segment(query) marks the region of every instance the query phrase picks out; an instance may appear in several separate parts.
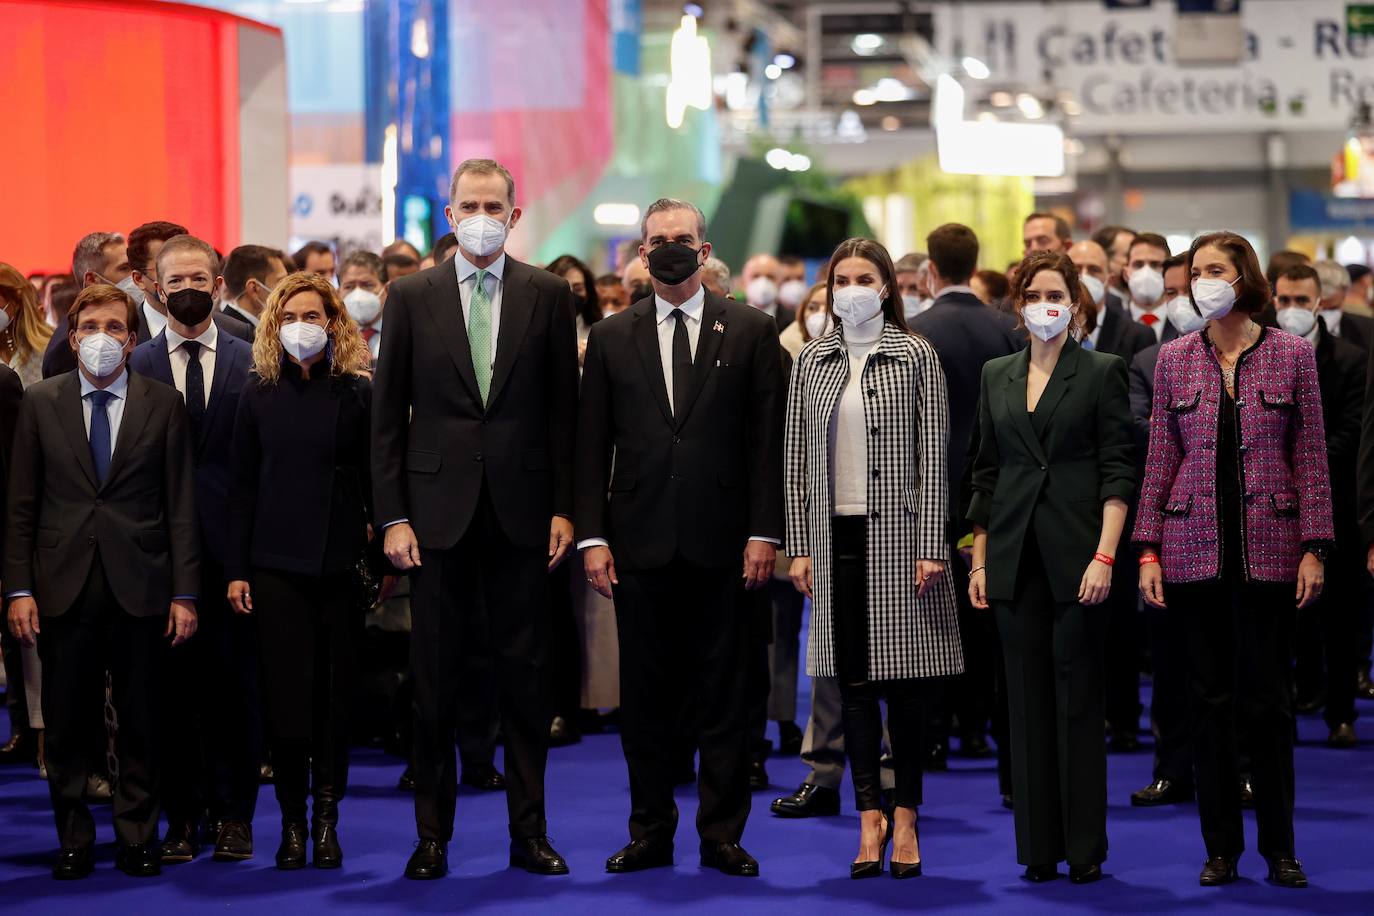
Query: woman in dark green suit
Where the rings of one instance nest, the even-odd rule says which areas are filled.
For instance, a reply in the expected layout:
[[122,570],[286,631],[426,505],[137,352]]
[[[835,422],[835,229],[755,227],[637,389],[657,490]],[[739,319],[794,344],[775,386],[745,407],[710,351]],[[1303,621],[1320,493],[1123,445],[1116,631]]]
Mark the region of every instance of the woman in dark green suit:
[[1031,338],[1028,350],[989,361],[983,368],[979,415],[979,448],[974,461],[969,516],[975,535],[969,590],[974,607],[995,609],[1004,650],[1009,700],[1013,793],[1018,859],[1030,881],[1057,878],[1057,862],[1067,860],[1075,883],[1098,880],[1107,853],[1103,665],[1107,613],[1099,606],[1108,594],[1118,544],[1135,484],[1126,365],[1116,356],[1092,352],[1075,341],[1088,300],[1071,261],[1062,253],[1038,252],[1022,262],[1012,300]]

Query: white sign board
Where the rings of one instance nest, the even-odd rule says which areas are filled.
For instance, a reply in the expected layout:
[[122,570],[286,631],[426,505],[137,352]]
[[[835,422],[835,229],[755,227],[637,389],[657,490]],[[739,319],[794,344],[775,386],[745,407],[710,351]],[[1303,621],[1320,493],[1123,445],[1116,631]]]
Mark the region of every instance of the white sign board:
[[291,230],[293,248],[306,241],[317,240],[333,244],[340,258],[358,248],[381,253],[383,229],[380,166],[364,164],[296,165],[291,168]]
[[1374,37],[1346,34],[1344,0],[1248,0],[1241,5],[1245,46],[1239,65],[1179,67],[1174,58],[1176,3],[1160,2],[1135,10],[1107,10],[1099,0],[1065,0],[1053,3],[1019,2],[942,4],[934,9],[935,45],[948,58],[973,55],[986,62],[992,73],[988,81],[964,81],[970,93],[998,88],[1025,89],[1047,86],[1070,91],[1083,110],[1072,122],[1077,133],[1158,133],[1247,130],[1345,129],[1361,100],[1374,103]]

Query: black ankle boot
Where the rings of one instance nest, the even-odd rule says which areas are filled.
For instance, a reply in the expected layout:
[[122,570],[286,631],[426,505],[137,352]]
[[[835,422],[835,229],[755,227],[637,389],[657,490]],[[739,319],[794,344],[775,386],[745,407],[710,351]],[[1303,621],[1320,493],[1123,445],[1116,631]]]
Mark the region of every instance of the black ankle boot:
[[342,852],[338,840],[337,828],[338,820],[338,798],[328,786],[315,789],[312,831],[313,847],[312,861],[316,868],[327,869],[340,868],[342,863]]
[[276,865],[279,870],[297,870],[306,867],[307,823],[303,820],[287,820],[283,819],[281,843],[276,854]]

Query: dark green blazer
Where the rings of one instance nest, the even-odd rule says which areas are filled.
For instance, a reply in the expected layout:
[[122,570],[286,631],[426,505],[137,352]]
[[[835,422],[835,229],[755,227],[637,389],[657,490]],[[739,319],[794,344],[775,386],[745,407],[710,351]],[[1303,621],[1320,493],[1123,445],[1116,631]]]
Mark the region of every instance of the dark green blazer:
[[988,361],[983,368],[979,406],[979,447],[973,462],[972,499],[967,519],[988,532],[986,559],[987,594],[990,600],[1013,601],[1024,538],[1033,529],[1056,602],[1075,602],[1082,575],[1095,554],[1101,532],[1103,502],[1112,497],[1130,501],[1136,488],[1126,365],[1118,356],[1085,350],[1070,337],[1063,349],[1033,416],[1026,410],[1029,349]]

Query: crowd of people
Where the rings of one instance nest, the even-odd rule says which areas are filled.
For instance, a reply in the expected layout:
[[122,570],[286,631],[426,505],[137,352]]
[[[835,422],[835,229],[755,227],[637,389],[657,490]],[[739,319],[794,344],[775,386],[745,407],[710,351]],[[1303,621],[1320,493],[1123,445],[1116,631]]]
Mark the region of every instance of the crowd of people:
[[[753,792],[767,788],[768,727],[811,768],[800,788],[770,804],[780,818],[836,816],[846,764],[861,820],[852,878],[920,876],[923,773],[947,768],[950,753],[992,758],[1027,880],[1097,881],[1107,854],[1107,752],[1139,752],[1141,672],[1152,673],[1153,780],[1130,797],[1140,807],[1197,800],[1208,886],[1237,879],[1243,807],[1254,806],[1270,881],[1305,887],[1293,831],[1295,713],[1324,713],[1332,749],[1355,747],[1356,696],[1369,697],[1374,515],[1374,433],[1364,415],[1373,319],[1370,271],[1279,251],[1265,270],[1242,235],[1211,231],[1176,253],[1162,236],[1111,225],[1080,241],[1061,217],[1037,212],[1024,221],[1025,258],[1002,272],[980,269],[976,232],[948,223],[896,260],[875,240],[846,239],[811,279],[802,259],[756,253],[736,276],[713,252],[699,208],[668,198],[646,208],[638,247],[616,275],[565,254],[541,269],[506,254],[521,215],[511,174],[493,160],[467,160],[452,178],[448,233],[425,255],[402,240],[375,254],[311,242],[293,254],[250,243],[225,254],[171,221],[82,237],[66,277],[27,276],[0,263],[0,456],[7,479],[2,580],[8,620],[3,646],[11,735],[0,762],[36,765],[48,784],[60,844],[53,877],[82,879],[94,868],[92,802],[112,802],[120,869],[144,877],[212,849],[216,860],[251,859],[259,783],[271,781],[280,812],[279,869],[342,866],[341,820],[371,620],[399,602],[410,638],[396,733],[419,838],[404,873],[418,880],[446,875],[459,783],[507,794],[512,866],[548,876],[570,871],[548,836],[543,782],[550,748],[618,727],[630,780],[628,843],[604,863],[613,874],[673,864],[677,785],[697,783],[700,863],[738,877],[760,872],[741,842]],[[811,711],[798,723],[799,641],[808,598]]]

